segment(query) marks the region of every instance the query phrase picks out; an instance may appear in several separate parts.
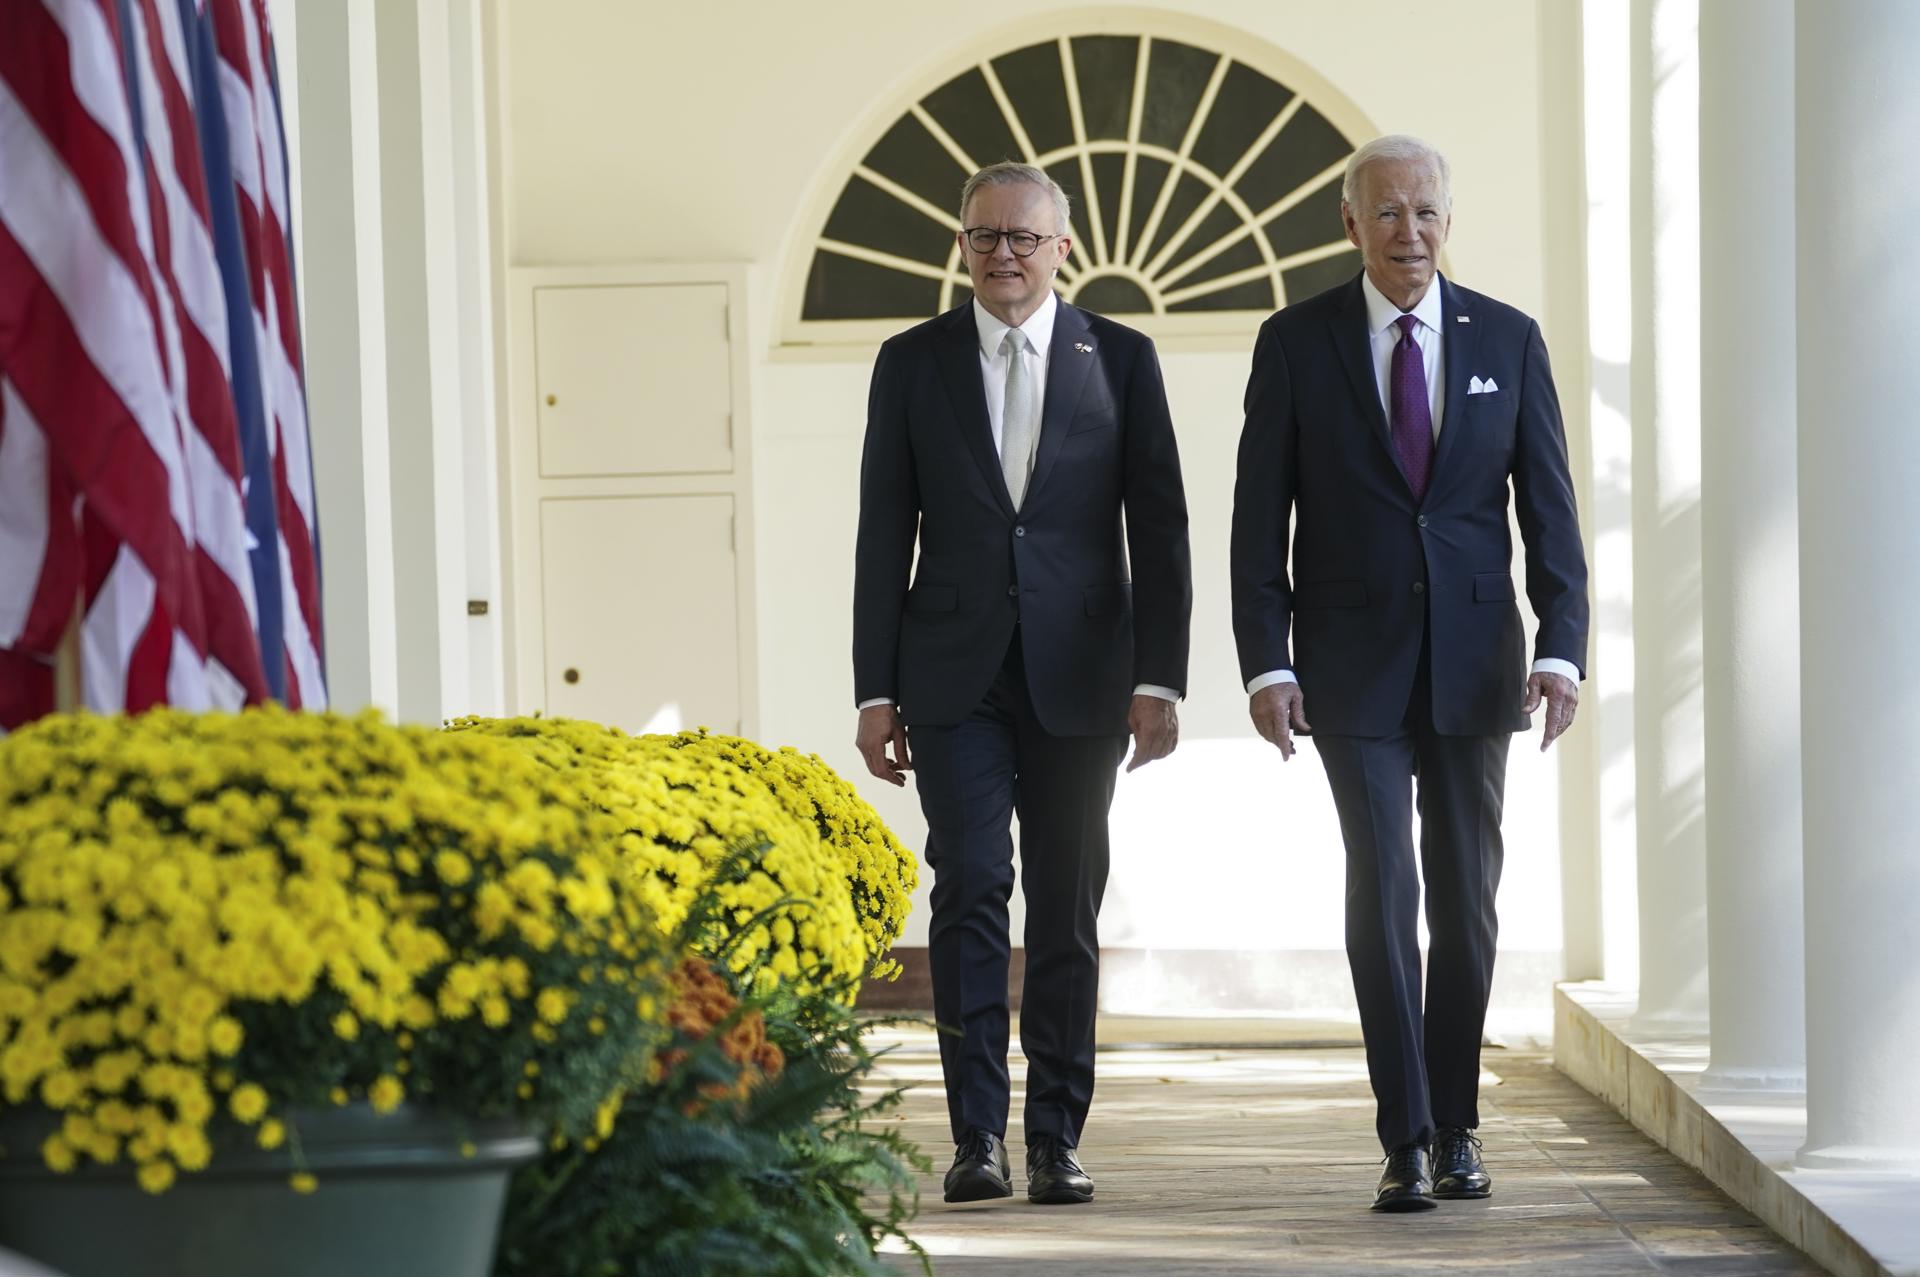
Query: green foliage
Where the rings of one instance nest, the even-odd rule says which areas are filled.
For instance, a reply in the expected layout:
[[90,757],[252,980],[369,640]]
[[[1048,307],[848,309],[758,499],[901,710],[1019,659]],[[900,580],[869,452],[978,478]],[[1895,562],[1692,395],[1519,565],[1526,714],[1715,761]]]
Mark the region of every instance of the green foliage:
[[[731,908],[724,886],[750,872],[770,851],[763,841],[739,842],[688,908],[673,946],[714,960],[701,974],[723,984],[724,1015],[713,1018],[713,999],[679,984],[684,999],[668,1017],[672,1036],[655,1058],[655,1076],[627,1095],[610,1130],[584,1145],[556,1149],[512,1181],[494,1277],[862,1277],[883,1272],[875,1252],[887,1238],[896,1238],[932,1272],[924,1252],[903,1230],[919,1208],[913,1173],[931,1165],[892,1125],[901,1090],[869,1096],[860,1087],[878,1061],[867,1035],[891,1021],[858,1017],[851,1007],[858,983],[824,978],[770,984],[762,978],[762,962],[736,963],[729,948],[765,920]],[[764,1042],[777,1049],[783,1065],[771,1073],[729,1053],[725,1044],[747,1020],[756,1021]]]
[[901,1098],[898,1089],[872,1099],[859,1086],[878,1059],[865,1040],[877,1022],[860,1020],[826,990],[802,996],[783,991],[743,1005],[765,1016],[768,1036],[786,1053],[786,1067],[736,1104],[703,1104],[702,1097],[732,1086],[740,1069],[709,1042],[677,1041],[687,1054],[672,1072],[627,1099],[612,1133],[595,1151],[575,1146],[555,1152],[516,1178],[508,1205],[495,1277],[812,1277],[845,1277],[882,1272],[874,1253],[884,1238],[898,1238],[931,1267],[902,1229],[918,1208],[912,1170],[928,1163],[895,1129],[879,1129]]

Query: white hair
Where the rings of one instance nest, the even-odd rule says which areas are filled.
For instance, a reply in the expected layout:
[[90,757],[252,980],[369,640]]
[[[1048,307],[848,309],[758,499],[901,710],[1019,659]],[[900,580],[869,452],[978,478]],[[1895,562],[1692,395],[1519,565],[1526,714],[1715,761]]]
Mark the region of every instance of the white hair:
[[1069,198],[1061,187],[1043,170],[1035,166],[1004,160],[979,170],[966,181],[961,192],[960,218],[964,222],[968,205],[976,192],[983,187],[1028,184],[1039,186],[1049,194],[1058,216],[1056,234],[1067,234],[1070,211]]
[[1423,140],[1409,135],[1385,135],[1365,143],[1351,155],[1346,165],[1341,195],[1344,203],[1352,207],[1357,201],[1360,172],[1370,164],[1386,161],[1429,161],[1437,168],[1443,205],[1450,209],[1451,203],[1450,167],[1442,152]]

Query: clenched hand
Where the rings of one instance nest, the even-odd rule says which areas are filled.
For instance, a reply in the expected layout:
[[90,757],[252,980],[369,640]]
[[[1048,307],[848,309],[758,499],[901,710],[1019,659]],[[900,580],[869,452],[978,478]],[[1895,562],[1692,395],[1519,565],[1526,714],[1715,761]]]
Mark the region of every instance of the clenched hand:
[[1578,687],[1574,682],[1559,674],[1535,672],[1528,677],[1523,712],[1530,714],[1538,709],[1544,697],[1548,707],[1541,749],[1544,753],[1571,724],[1577,711]]
[[1177,707],[1175,702],[1148,694],[1135,694],[1132,699],[1128,721],[1133,740],[1133,754],[1126,768],[1128,772],[1171,754],[1177,745],[1178,735]]
[[1250,698],[1249,713],[1259,734],[1279,749],[1284,761],[1290,760],[1296,749],[1293,737],[1294,731],[1312,731],[1304,712],[1304,693],[1297,682],[1282,682],[1264,687]]
[[[904,786],[906,772],[912,769],[906,727],[895,706],[889,704],[869,707],[860,711],[855,744],[872,775],[898,786]],[[891,743],[893,756],[888,755],[887,748]]]

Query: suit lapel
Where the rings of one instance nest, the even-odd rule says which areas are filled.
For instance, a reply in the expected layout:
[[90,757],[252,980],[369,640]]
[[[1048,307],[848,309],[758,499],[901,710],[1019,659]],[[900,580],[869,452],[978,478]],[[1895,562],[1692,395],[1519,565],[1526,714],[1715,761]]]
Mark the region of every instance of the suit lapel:
[[1040,435],[1033,474],[1028,486],[1027,501],[1043,486],[1061,449],[1088,378],[1099,356],[1075,347],[1091,345],[1085,341],[1090,328],[1084,312],[1061,301],[1058,305],[1050,346]]
[[939,365],[961,434],[981,470],[989,488],[1006,514],[1015,513],[992,437],[979,356],[979,337],[970,301],[950,313],[947,328],[937,343]]
[[1443,410],[1431,481],[1438,482],[1451,456],[1458,451],[1458,437],[1465,432],[1467,388],[1477,346],[1478,327],[1475,323],[1469,296],[1441,276],[1444,385]]
[[1371,353],[1367,309],[1359,275],[1348,289],[1344,305],[1328,320],[1332,338],[1372,436],[1395,473],[1405,480],[1393,448]]

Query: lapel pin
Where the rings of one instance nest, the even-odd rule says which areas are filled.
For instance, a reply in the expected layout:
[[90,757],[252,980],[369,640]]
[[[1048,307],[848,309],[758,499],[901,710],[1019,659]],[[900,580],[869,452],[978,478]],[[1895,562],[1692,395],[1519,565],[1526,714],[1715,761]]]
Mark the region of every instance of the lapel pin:
[[1456,315],[1456,323],[1470,323],[1471,321],[1469,316],[1465,315]]
[[1082,353],[1092,353],[1093,349],[1093,345],[1079,342],[1075,342],[1073,348]]

